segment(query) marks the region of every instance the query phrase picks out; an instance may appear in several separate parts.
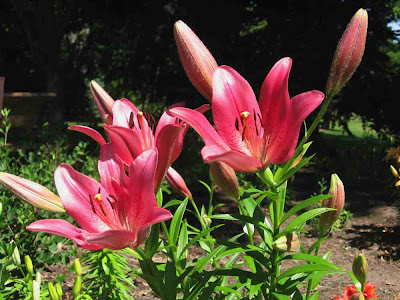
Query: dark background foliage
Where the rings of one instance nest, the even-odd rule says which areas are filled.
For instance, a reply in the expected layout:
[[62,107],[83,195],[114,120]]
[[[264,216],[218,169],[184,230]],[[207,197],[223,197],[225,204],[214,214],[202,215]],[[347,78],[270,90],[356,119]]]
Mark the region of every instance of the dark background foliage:
[[49,120],[88,120],[88,109],[90,102],[87,92],[90,79],[98,79],[115,98],[128,97],[137,104],[163,106],[184,100],[191,108],[205,101],[190,84],[181,66],[173,38],[173,23],[180,18],[193,29],[208,47],[219,64],[227,64],[238,70],[257,91],[268,71],[277,60],[285,56],[293,57],[294,62],[290,80],[290,91],[292,95],[311,89],[319,89],[323,91],[335,47],[347,23],[358,8],[363,7],[369,10],[369,27],[366,51],[363,62],[349,85],[336,100],[335,109],[331,109],[330,117],[345,123],[353,112],[362,116],[365,120],[372,121],[376,129],[399,132],[397,86],[400,81],[400,54],[395,32],[388,25],[398,21],[399,1],[312,0],[300,1],[237,1],[230,0],[180,1],[176,0],[124,1],[109,1],[5,0],[0,3],[0,75],[6,76],[6,91],[57,91],[57,102],[50,108]]

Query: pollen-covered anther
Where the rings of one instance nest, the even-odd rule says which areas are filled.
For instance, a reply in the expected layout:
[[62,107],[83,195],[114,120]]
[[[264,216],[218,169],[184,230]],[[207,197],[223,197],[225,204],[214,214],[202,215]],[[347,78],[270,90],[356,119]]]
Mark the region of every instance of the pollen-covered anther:
[[99,193],[95,195],[94,198],[96,200],[100,202],[102,201],[102,195]]
[[240,115],[242,119],[247,119],[249,116],[249,112],[247,111],[243,111]]

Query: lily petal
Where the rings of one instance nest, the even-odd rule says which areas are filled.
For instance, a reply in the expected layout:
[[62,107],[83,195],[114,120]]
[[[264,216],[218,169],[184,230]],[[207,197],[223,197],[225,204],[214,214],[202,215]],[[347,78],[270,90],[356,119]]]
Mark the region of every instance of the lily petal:
[[[95,180],[75,170],[70,166],[66,164],[61,164],[54,173],[55,183],[62,202],[66,211],[82,228],[90,232],[99,232],[111,229],[105,222],[101,215],[94,211],[93,206],[97,207],[98,203],[89,198],[99,193],[99,188],[103,194],[103,198],[109,197],[104,188]],[[103,205],[107,210],[111,211],[108,205]],[[109,215],[113,215],[110,211]]]
[[214,122],[218,132],[233,150],[240,151],[247,154],[251,154],[242,139],[243,123],[241,120],[241,113],[248,112],[248,121],[246,125],[248,135],[255,137],[257,134],[257,130],[261,132],[261,114],[254,92],[249,84],[240,74],[230,67],[226,66],[221,66],[213,73],[213,94],[212,109]]
[[113,143],[114,150],[119,157],[127,164],[132,163],[135,158],[142,153],[146,149],[143,144],[143,140],[141,136],[135,131],[131,129],[119,126],[110,126],[104,125],[105,130],[108,132],[110,139],[112,145]]
[[123,249],[130,246],[135,242],[136,238],[136,234],[128,230],[110,230],[99,233],[90,233],[86,236],[86,240],[90,243],[94,243],[103,247],[115,250]]
[[107,192],[112,195],[116,196],[116,199],[121,199],[123,196],[123,191],[121,190],[123,186],[126,186],[128,178],[125,173],[124,166],[120,158],[116,154],[113,150],[113,147],[110,143],[101,147],[100,156],[98,163],[98,168],[100,176],[101,181],[101,185],[106,188]]
[[191,126],[202,138],[206,145],[213,145],[215,144],[224,149],[230,150],[230,148],[213,127],[207,119],[202,113],[183,107],[173,108],[169,112]]
[[131,192],[129,194],[129,206],[127,210],[127,216],[129,223],[137,230],[138,234],[143,230],[154,224],[171,219],[172,215],[168,210],[158,207],[154,192],[154,179],[157,163],[157,149],[151,149],[144,152],[130,165],[129,174],[129,187]]
[[279,126],[284,122],[289,113],[290,105],[290,99],[288,91],[288,80],[290,71],[292,64],[292,59],[288,57],[279,60],[270,71],[264,81],[261,88],[259,104],[262,114],[263,125],[267,133],[270,134],[272,129],[279,130]]
[[222,148],[217,145],[211,145],[209,146],[205,146],[201,151],[202,156],[204,161],[207,162],[220,161],[224,162],[234,169],[241,172],[258,172],[262,166],[259,160],[253,157],[233,150],[227,151],[223,148]]
[[102,135],[97,131],[89,127],[81,125],[73,125],[68,127],[69,130],[80,132],[85,134],[90,137],[94,140],[101,145],[107,144],[106,143],[106,142]]
[[130,124],[129,124],[131,113],[135,115],[139,112],[139,111],[133,103],[127,99],[121,99],[115,101],[112,107],[113,115],[113,125],[117,125],[128,128],[130,127]]
[[158,150],[159,157],[154,182],[155,191],[160,187],[161,183],[165,176],[168,169],[172,164],[178,158],[181,153],[183,146],[183,142],[185,131],[185,126],[177,124],[171,124],[163,127],[160,131],[158,137],[156,141],[156,147]]
[[70,239],[83,248],[90,250],[100,250],[104,248],[103,246],[97,245],[86,241],[86,237],[89,233],[87,231],[79,228],[64,220],[58,219],[46,219],[42,220],[36,221],[27,226],[27,230],[35,232],[44,232],[61,236]]
[[185,104],[182,102],[178,103],[177,103],[171,106],[163,113],[158,122],[156,129],[155,135],[155,139],[156,141],[159,134],[159,133],[165,126],[173,124],[177,124],[179,120],[178,119],[177,117],[173,116],[169,113],[169,109],[171,109],[175,107],[181,107]]

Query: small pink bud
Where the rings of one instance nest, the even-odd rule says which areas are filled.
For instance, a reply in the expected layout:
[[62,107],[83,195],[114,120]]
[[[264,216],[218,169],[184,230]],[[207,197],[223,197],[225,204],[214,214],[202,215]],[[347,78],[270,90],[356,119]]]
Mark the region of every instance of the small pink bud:
[[185,182],[181,175],[174,169],[171,167],[169,167],[166,177],[167,180],[172,189],[173,189],[178,193],[184,196],[184,197],[188,197],[188,198],[193,200],[192,195]]
[[214,70],[218,67],[217,63],[212,55],[203,43],[197,36],[184,22],[179,20],[174,24],[174,35],[180,58],[186,73],[192,83],[201,94],[210,101],[212,100],[212,77]]
[[339,217],[344,206],[345,199],[345,195],[344,186],[337,174],[332,174],[330,187],[329,194],[333,195],[331,198],[325,199],[323,203],[323,207],[336,209],[334,211],[330,211],[326,212],[321,215],[320,222],[319,226],[321,234],[325,234]]
[[235,171],[231,167],[226,164],[222,162],[217,161],[209,163],[210,169],[210,174],[216,185],[225,193],[233,198],[238,199],[239,197],[239,186],[237,178]]
[[45,187],[41,185],[31,181],[8,173],[0,172],[0,182],[13,193],[26,202],[36,207],[47,210],[55,212],[65,212],[63,205],[60,198],[52,192]]
[[90,83],[90,88],[93,96],[100,115],[103,120],[106,124],[111,124],[112,122],[112,106],[114,102],[113,98],[98,84],[94,81],[92,80]]
[[276,240],[273,243],[273,247],[278,250],[281,251],[295,252],[299,251],[300,247],[300,243],[298,235],[295,233],[290,233],[280,237]]
[[338,44],[333,60],[330,71],[330,74],[327,83],[326,90],[328,95],[332,96],[340,91],[351,77],[360,63],[364,52],[365,47],[368,23],[368,15],[366,9],[359,9],[353,17],[347,27],[341,39]]

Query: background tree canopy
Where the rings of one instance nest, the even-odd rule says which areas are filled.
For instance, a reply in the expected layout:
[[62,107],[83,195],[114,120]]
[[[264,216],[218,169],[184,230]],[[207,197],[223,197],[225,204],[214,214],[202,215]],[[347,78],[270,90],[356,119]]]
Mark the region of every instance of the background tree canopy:
[[92,79],[98,80],[115,98],[128,97],[136,103],[153,110],[183,100],[191,107],[201,104],[205,101],[190,84],[180,63],[173,36],[173,23],[180,18],[191,27],[208,47],[219,64],[231,65],[246,78],[257,92],[268,71],[279,58],[290,55],[294,61],[290,81],[290,91],[292,95],[311,89],[318,89],[323,91],[336,45],[349,20],[359,7],[367,8],[369,13],[369,26],[365,56],[362,63],[350,83],[337,98],[329,118],[344,122],[354,113],[361,115],[365,121],[372,121],[375,129],[399,133],[397,85],[400,81],[400,62],[399,29],[400,1],[311,0],[303,1],[253,1],[228,0],[180,1],[176,0],[120,1],[109,1],[8,0],[0,2],[0,75],[6,77],[6,91],[54,91],[58,93],[57,105],[50,109],[61,111],[65,120],[88,120],[90,101],[88,95],[88,82]]

